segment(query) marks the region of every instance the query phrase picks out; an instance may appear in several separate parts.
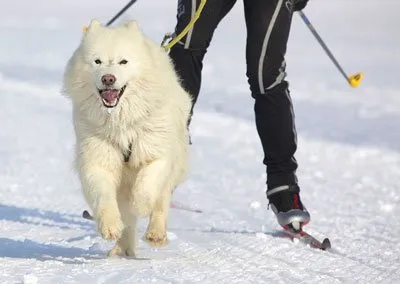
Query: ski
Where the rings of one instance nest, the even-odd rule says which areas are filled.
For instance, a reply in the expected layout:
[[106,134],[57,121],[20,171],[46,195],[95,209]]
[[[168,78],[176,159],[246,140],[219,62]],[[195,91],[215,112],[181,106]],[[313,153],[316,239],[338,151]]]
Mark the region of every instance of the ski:
[[288,235],[292,240],[297,239],[302,243],[311,247],[314,248],[322,250],[329,250],[331,247],[330,239],[326,238],[321,242],[306,232],[301,229],[301,230],[297,231],[291,228],[289,228],[284,230],[284,233]]

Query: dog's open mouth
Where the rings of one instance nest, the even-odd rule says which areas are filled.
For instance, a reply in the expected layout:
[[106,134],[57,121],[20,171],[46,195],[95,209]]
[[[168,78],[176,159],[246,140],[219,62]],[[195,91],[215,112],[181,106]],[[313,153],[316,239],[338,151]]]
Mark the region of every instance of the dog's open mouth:
[[126,85],[119,89],[114,89],[108,88],[100,90],[100,88],[98,91],[102,100],[104,106],[108,108],[112,108],[116,106],[118,104],[119,100],[125,91]]

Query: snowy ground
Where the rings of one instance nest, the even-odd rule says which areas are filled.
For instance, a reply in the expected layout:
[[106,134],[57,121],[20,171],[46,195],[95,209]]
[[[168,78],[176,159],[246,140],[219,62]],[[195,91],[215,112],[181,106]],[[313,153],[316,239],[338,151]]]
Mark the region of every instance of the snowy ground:
[[[400,171],[400,106],[399,87],[400,41],[398,35],[400,2],[396,0],[360,0],[311,1],[305,12],[349,74],[363,70],[365,77],[361,87],[351,90],[297,15],[294,20],[287,60],[299,136],[299,149],[297,155],[303,200],[312,214],[312,221],[306,229],[318,238],[329,237],[335,250],[331,252],[316,251],[281,237],[271,211],[267,211],[261,149],[253,122],[252,104],[245,77],[244,47],[245,31],[241,0],[220,25],[206,59],[203,89],[193,123],[192,170],[190,178],[175,195],[174,200],[202,209],[204,213],[198,214],[172,210],[169,231],[171,242],[165,249],[155,250],[141,242],[139,253],[143,260],[108,259],[103,256],[111,244],[99,238],[91,222],[81,219],[80,214],[85,206],[76,177],[71,168],[73,141],[70,104],[59,93],[62,70],[67,59],[78,43],[82,27],[95,17],[105,22],[124,4],[126,0],[110,1],[32,1],[16,0],[3,3],[0,13],[0,118],[3,123],[0,139],[0,283],[336,283],[400,283],[400,193],[398,186]],[[158,41],[175,26],[175,0],[141,0],[123,17],[138,19],[146,33]],[[139,229],[142,234],[146,225],[144,219]]]

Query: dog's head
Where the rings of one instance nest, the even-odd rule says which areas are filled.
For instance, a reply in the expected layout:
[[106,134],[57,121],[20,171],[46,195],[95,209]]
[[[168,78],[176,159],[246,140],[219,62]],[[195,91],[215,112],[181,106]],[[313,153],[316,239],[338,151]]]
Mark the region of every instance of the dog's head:
[[135,21],[128,22],[124,25],[115,28],[105,27],[100,24],[97,20],[92,20],[89,26],[84,33],[80,47],[80,59],[84,65],[85,72],[90,78],[92,90],[91,93],[97,93],[99,99],[105,107],[110,108],[116,107],[121,99],[122,99],[127,88],[129,89],[129,84],[139,77],[145,64],[145,50],[144,38]]

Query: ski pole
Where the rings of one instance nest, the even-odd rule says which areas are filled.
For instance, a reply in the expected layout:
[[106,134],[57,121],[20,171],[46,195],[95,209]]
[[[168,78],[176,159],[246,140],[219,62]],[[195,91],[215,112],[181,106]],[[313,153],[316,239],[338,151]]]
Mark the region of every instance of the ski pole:
[[[111,25],[115,20],[119,18],[122,14],[134,4],[137,0],[133,0],[129,2],[112,18],[112,19],[108,21],[109,22],[105,25],[107,26]],[[87,28],[87,26],[84,26],[83,28],[83,32],[86,32]]]
[[363,73],[357,73],[353,75],[349,76],[346,73],[335,58],[332,53],[326,45],[313,26],[309,20],[306,16],[303,11],[299,11],[299,13],[304,22],[320,44],[329,57],[333,62],[340,72],[346,79],[347,82],[353,87],[358,87],[360,84],[363,78]]
[[170,208],[174,208],[175,209],[187,211],[195,213],[203,213],[203,211],[202,210],[193,208],[189,206],[185,205],[184,204],[172,201],[170,205]]
[[114,21],[120,17],[124,12],[130,8],[130,6],[131,6],[138,0],[133,0],[129,2],[110,20],[109,21],[106,25],[107,26],[111,25]]

